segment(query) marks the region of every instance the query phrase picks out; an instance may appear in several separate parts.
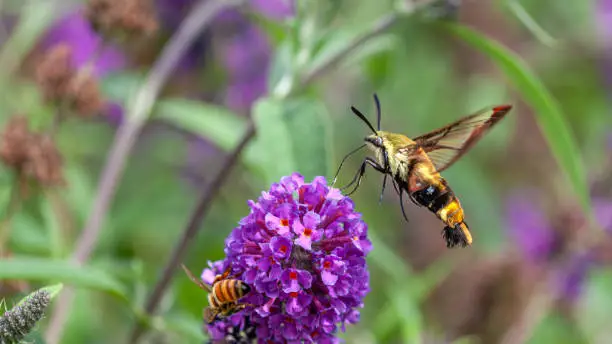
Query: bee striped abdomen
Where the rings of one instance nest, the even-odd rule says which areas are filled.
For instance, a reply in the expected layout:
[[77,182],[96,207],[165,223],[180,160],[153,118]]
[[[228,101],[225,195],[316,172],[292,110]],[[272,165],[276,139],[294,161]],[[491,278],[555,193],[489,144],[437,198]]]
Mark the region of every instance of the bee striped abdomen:
[[249,287],[245,285],[242,281],[234,279],[228,279],[219,281],[213,285],[213,291],[211,294],[215,300],[216,304],[219,305],[227,303],[231,303],[237,301],[245,295],[250,289]]

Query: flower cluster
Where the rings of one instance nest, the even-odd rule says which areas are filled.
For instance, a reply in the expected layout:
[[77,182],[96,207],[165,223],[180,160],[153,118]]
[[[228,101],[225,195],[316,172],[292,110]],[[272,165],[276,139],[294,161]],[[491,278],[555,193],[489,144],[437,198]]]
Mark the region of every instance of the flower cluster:
[[233,275],[252,286],[252,291],[240,301],[252,305],[244,311],[208,326],[208,330],[213,340],[222,340],[232,328],[240,327],[246,316],[256,328],[256,333],[259,343],[302,342],[333,343],[339,325],[355,323],[359,320],[359,309],[363,306],[362,300],[369,291],[369,275],[365,258],[372,246],[367,237],[367,226],[361,219],[361,214],[355,212],[352,200],[342,195],[339,190],[328,187],[325,178],[317,177],[310,183],[305,183],[302,176],[296,173],[289,177],[283,177],[279,183],[273,183],[269,192],[263,192],[257,202],[249,201],[250,214],[242,219],[226,240],[225,251],[227,256],[224,260],[209,264],[210,268],[203,270],[202,280],[210,284],[216,275],[231,267]]

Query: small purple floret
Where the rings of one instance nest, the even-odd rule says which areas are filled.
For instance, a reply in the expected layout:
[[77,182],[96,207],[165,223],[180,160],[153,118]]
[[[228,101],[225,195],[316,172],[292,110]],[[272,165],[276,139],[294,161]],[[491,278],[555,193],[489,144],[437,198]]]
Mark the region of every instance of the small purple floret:
[[255,325],[259,343],[337,343],[336,333],[345,326],[359,321],[359,308],[363,307],[363,299],[369,291],[369,275],[365,258],[372,246],[367,237],[367,226],[361,219],[361,214],[355,212],[352,200],[329,186],[323,177],[316,177],[312,183],[305,183],[301,175],[294,173],[271,186],[269,191],[263,193],[257,202],[249,201],[250,214],[242,220],[225,241],[226,260],[208,264],[210,268],[203,270],[202,279],[209,282],[231,264],[233,275],[252,285],[252,291],[240,301],[256,305],[207,327],[212,340],[222,340],[228,327],[236,327],[248,317],[251,324]]

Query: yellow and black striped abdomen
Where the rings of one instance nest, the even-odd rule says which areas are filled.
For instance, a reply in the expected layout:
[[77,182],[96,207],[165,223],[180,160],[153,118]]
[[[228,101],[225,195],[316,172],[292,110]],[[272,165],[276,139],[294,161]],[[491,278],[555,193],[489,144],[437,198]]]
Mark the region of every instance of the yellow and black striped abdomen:
[[446,224],[443,234],[447,242],[448,247],[472,245],[472,237],[468,227],[464,220],[464,214],[463,209],[459,201],[453,192],[448,186],[444,180],[440,177],[438,183],[427,185],[421,189],[414,191],[411,195],[416,202],[426,207],[438,217],[442,221]]
[[[233,279],[226,279],[217,282],[213,286],[211,295],[209,295],[209,302],[212,297],[218,306],[222,304],[234,302],[240,299],[250,291],[250,287],[246,284],[239,280]],[[211,304],[212,308],[214,306]]]

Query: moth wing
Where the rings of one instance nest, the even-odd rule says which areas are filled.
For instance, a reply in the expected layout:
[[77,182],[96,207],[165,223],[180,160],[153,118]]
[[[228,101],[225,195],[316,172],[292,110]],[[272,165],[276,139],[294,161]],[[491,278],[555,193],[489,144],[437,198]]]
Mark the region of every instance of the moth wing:
[[484,109],[471,115],[460,119],[455,122],[436,130],[413,139],[419,147],[423,149],[430,159],[439,173],[449,167],[474,146],[474,145],[488,130],[505,116],[511,109],[512,105],[502,105]]

